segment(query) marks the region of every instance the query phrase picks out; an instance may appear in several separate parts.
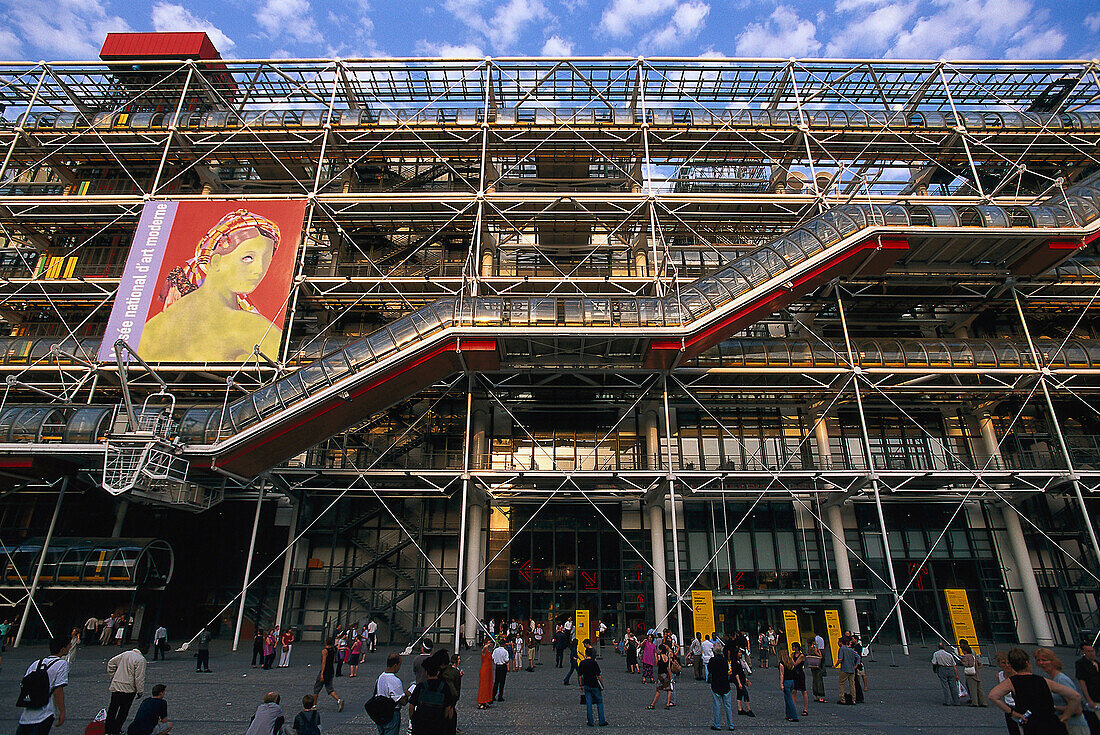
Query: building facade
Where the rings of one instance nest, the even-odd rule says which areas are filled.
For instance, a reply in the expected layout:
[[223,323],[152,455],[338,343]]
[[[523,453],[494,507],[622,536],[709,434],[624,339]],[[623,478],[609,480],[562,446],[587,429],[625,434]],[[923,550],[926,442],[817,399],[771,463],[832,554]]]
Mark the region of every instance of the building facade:
[[[100,62],[1,65],[0,295],[6,387],[0,412],[0,539],[7,553],[2,584],[13,601],[32,592],[48,619],[75,620],[121,606],[189,632],[212,620],[230,635],[241,625],[295,625],[310,639],[374,616],[385,638],[474,636],[487,618],[555,618],[585,609],[609,625],[692,629],[691,590],[712,590],[719,627],[756,628],[796,609],[806,629],[824,630],[824,610],[839,609],[844,627],[888,643],[952,636],[944,590],[966,590],[980,639],[1069,643],[1098,627],[1099,346],[1096,317],[1100,284],[1100,92],[1094,63],[811,61],[697,59],[221,60],[205,40],[158,33],[131,42],[110,38]],[[103,337],[132,284],[134,251],[158,205],[273,208],[304,201],[300,241],[291,253],[275,349],[248,341],[238,359],[138,359],[145,348]],[[175,573],[138,571],[137,554],[99,557],[95,540],[168,542]],[[283,227],[275,249],[293,247],[296,234]]]

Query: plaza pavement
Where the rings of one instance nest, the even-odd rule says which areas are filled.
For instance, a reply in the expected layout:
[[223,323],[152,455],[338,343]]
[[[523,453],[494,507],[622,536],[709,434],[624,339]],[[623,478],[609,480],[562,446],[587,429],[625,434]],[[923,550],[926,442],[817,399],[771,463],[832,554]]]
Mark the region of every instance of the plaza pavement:
[[[933,649],[913,646],[909,659],[880,646],[867,664],[869,687],[864,705],[847,707],[836,705],[836,672],[825,678],[830,704],[810,704],[810,714],[798,723],[786,723],[776,668],[754,670],[751,697],[757,718],[735,717],[736,730],[744,733],[792,731],[808,727],[817,735],[874,733],[947,735],[1005,732],[1003,717],[996,708],[942,707],[939,684],[928,663]],[[251,641],[232,654],[226,641],[215,641],[211,651],[211,674],[196,674],[192,654],[172,652],[167,662],[149,662],[145,687],[166,683],[170,718],[178,735],[241,735],[266,691],[279,691],[288,722],[299,712],[301,695],[311,692],[319,661],[320,643],[295,644],[290,669],[250,669]],[[562,685],[565,670],[553,668],[552,652],[534,672],[509,673],[505,701],[484,712],[475,707],[479,660],[477,650],[463,651],[462,666],[464,675],[458,722],[465,735],[543,735],[588,732],[575,678],[569,688]],[[709,685],[694,681],[689,666],[682,672],[678,707],[648,711],[643,708],[652,700],[654,687],[625,672],[625,659],[606,649],[600,662],[604,673],[606,714],[611,726],[602,730],[635,733],[710,732],[711,700]],[[86,724],[109,700],[105,661],[120,649],[91,646],[78,650],[66,692],[68,719],[55,733],[81,735]],[[386,646],[368,657],[355,678],[336,678],[336,690],[348,703],[340,714],[331,698],[323,698],[319,706],[325,735],[369,735],[377,730],[362,709],[392,647]],[[39,645],[4,653],[0,674],[0,735],[14,733],[19,711],[14,705],[20,679],[30,662],[46,651]],[[406,657],[399,675],[407,684],[412,675],[411,657]],[[987,692],[995,681],[995,668],[982,669]],[[1072,667],[1072,652],[1059,650],[1067,669]]]

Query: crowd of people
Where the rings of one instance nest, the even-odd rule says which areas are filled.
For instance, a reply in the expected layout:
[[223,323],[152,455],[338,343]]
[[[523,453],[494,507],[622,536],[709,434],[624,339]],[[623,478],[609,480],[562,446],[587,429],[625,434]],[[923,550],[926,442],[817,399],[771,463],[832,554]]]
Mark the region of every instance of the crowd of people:
[[[968,641],[960,639],[958,650],[952,650],[943,642],[933,654],[931,663],[941,685],[944,706],[986,707],[990,703],[1003,711],[1009,735],[1097,735],[1100,731],[1100,720],[1097,716],[1097,702],[1100,698],[1100,663],[1096,658],[1094,645],[1087,641],[1081,645],[1081,657],[1077,660],[1073,677],[1065,673],[1063,663],[1053,650],[1043,647],[1035,649],[1031,655],[1021,648],[995,652],[994,660],[999,668],[996,686],[985,696],[982,678],[982,661]],[[1040,673],[1033,673],[1032,660]]]
[[[862,703],[867,688],[866,649],[856,633],[846,632],[829,647],[820,635],[787,642],[770,627],[753,637],[743,630],[710,634],[698,633],[685,645],[669,629],[629,630],[614,642],[614,650],[624,657],[627,674],[654,689],[638,706],[648,710],[676,708],[683,675],[690,669],[696,681],[710,687],[712,707],[711,730],[734,729],[735,716],[756,717],[750,695],[755,680],[758,691],[780,691],[786,720],[796,723],[811,713],[810,692],[815,703],[827,703],[825,676],[835,670],[839,705]],[[1100,730],[1095,707],[1100,695],[1100,667],[1093,646],[1085,643],[1071,678],[1052,649],[1038,648],[1030,655],[1020,648],[996,652],[997,683],[986,695],[980,654],[964,639],[956,649],[941,643],[931,662],[947,705],[994,706],[1002,710],[1009,735],[1096,735]],[[571,686],[574,672],[589,726],[607,727],[600,643],[610,638],[607,626],[598,622],[587,638],[580,635],[574,619],[557,622],[522,620],[488,622],[481,632],[476,708],[487,709],[505,701],[508,673],[533,670],[542,663],[541,646],[552,645],[555,669],[568,667],[562,685]],[[456,734],[463,673],[460,656],[436,648],[427,637],[415,641],[409,679],[402,681],[403,655],[392,652],[367,694],[365,708],[381,735],[399,735],[406,715],[411,735],[451,735]],[[346,704],[334,687],[337,676],[357,677],[366,653],[377,649],[377,626],[372,619],[367,625],[351,627],[324,641],[311,692],[302,696],[302,709],[289,721],[276,691],[267,693],[247,726],[246,735],[318,735],[322,733],[319,697],[326,693],[340,712]],[[107,661],[107,704],[98,718],[106,735],[158,735],[171,731],[165,684],[155,684],[146,696],[146,660],[140,648],[122,650]],[[21,684],[19,704],[23,709],[17,735],[45,735],[65,721],[65,690],[75,645],[100,641],[106,622],[93,626],[87,626],[50,643],[50,654],[30,665]],[[268,668],[289,666],[295,630],[257,629],[251,666]],[[153,635],[153,660],[167,645],[167,631],[162,625]],[[199,638],[198,670],[203,671],[202,648],[208,653],[209,634],[205,629]],[[140,702],[128,727],[124,727],[135,702]],[[127,624],[121,617],[110,629]]]
[[[251,668],[271,669],[274,665],[281,669],[289,667],[293,645],[297,639],[295,630],[291,627],[281,631],[279,625],[267,630],[257,627],[253,639]],[[278,653],[278,664],[274,663]]]

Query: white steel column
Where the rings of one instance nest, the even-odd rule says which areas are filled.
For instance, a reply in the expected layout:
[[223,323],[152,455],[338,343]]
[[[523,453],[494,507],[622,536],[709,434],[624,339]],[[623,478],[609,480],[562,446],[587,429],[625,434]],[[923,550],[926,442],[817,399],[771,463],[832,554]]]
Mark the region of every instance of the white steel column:
[[[651,564],[653,568],[653,594],[655,621],[659,622],[666,619],[668,614],[667,601],[667,564],[664,533],[664,506],[663,499],[655,499],[647,508],[651,539]],[[641,421],[640,432],[644,438],[644,445],[647,456],[646,464],[649,469],[656,470],[660,468],[660,446],[656,410],[653,406],[646,406],[639,415]]]
[[[479,498],[470,498],[467,491],[464,511],[466,520],[465,534],[459,541],[465,544],[464,567],[465,600],[464,609],[464,632],[468,643],[475,645],[479,622],[485,615],[481,604],[482,570],[485,561],[482,541],[484,534],[485,506]],[[489,412],[485,403],[480,401],[475,406],[472,401],[472,381],[468,391],[470,402],[468,409],[470,445],[466,460],[469,468],[482,469],[488,453]]]
[[243,621],[247,592],[250,581],[252,563],[265,488],[265,481],[262,480],[259,489],[254,518],[254,522],[244,576],[241,589],[237,620],[234,635],[232,650],[236,651],[238,647]]
[[867,427],[867,422],[859,384],[864,372],[855,359],[847,324],[841,294],[838,287],[836,294],[839,315],[844,336],[850,365],[853,371],[852,386],[856,401],[868,470],[880,527],[881,540],[883,544],[884,560],[892,594],[894,599],[894,607],[903,653],[909,655],[908,639],[902,611],[902,598],[899,594],[882,504],[879,484]]
[[274,625],[283,630],[283,617],[290,574],[296,549],[295,540],[300,513],[301,503],[291,505],[291,521],[288,527],[287,546],[285,553]]
[[680,563],[680,553],[678,537],[678,527],[673,467],[672,438],[668,391],[668,376],[666,372],[663,379],[663,410],[667,442],[666,452],[669,507],[671,517],[670,521],[673,544],[675,593],[676,599],[675,609],[679,644],[684,645],[683,617],[681,613],[682,591]]
[[1013,286],[1012,292],[1017,312],[1035,364],[1040,371],[1038,378],[1049,414],[1049,420],[1059,444],[1067,470],[1070,474],[1070,484],[1074,491],[1081,514],[1081,519],[1097,561],[1100,562],[1100,543],[1090,517],[1089,510],[1080,487],[1079,477],[1075,470],[1074,465],[1047,383],[1047,379],[1050,373],[1049,367],[1042,362],[1042,357],[1035,347],[1022,307],[1018,294]]
[[666,619],[668,614],[667,599],[667,585],[666,574],[667,564],[664,535],[664,522],[663,501],[658,501],[648,506],[648,510],[651,539],[651,563],[653,567],[654,607],[655,621],[659,622]]
[[[842,511],[839,504],[829,501],[825,508],[825,520],[828,526],[837,573],[837,588],[842,591],[850,591],[854,588],[847,546],[845,540]],[[825,416],[819,416],[815,424],[815,439],[820,469],[831,469],[831,448]],[[841,603],[841,610],[845,629],[855,632],[860,630],[856,604],[854,599],[844,599]]]
[[[65,476],[62,481],[55,507],[47,533],[43,543],[35,573],[28,591],[27,599],[14,641],[13,648],[19,648],[27,621],[35,604],[34,599],[40,579],[41,574],[53,535],[59,515],[63,499],[69,480],[68,476]],[[43,617],[43,621],[49,635],[53,635]]]
[[465,561],[466,566],[465,615],[465,635],[468,643],[475,646],[480,620],[484,615],[479,607],[481,582],[480,574],[484,556],[482,546],[484,523],[484,507],[479,501],[468,505],[465,543],[467,547]]
[[[1015,568],[1021,587],[1030,623],[1030,631],[1017,620],[1017,631],[1022,643],[1027,638],[1026,633],[1030,632],[1033,640],[1040,646],[1054,646],[1052,630],[1044,611],[1041,597],[1036,580],[1030,554],[1016,510],[1006,502],[998,507],[1003,518]],[[984,451],[999,467],[1003,467],[1003,461],[991,415],[987,411],[978,417]]]

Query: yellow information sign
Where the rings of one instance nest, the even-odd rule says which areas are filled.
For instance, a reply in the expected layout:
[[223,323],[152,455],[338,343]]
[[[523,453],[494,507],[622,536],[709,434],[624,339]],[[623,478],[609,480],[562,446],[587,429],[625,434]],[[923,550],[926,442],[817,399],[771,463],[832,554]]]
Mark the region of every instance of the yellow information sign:
[[583,651],[584,647],[584,641],[590,640],[592,634],[590,624],[590,615],[589,610],[575,610],[576,636],[580,644],[579,648]]
[[712,636],[716,631],[713,598],[713,593],[709,590],[692,590],[691,594],[694,631],[705,636]]
[[[833,652],[833,659],[838,662],[838,656],[839,650],[838,641],[842,634],[839,616],[839,611],[834,609],[825,609],[825,617],[827,632],[826,649]],[[826,656],[826,651],[822,651],[822,655]]]
[[792,610],[783,610],[784,625],[786,636],[786,644],[788,653],[792,653],[792,643],[797,642],[801,645],[801,640],[797,612]]
[[957,646],[960,640],[965,639],[976,654],[980,654],[980,648],[977,642],[977,635],[966,591],[962,589],[945,589],[944,592]]

